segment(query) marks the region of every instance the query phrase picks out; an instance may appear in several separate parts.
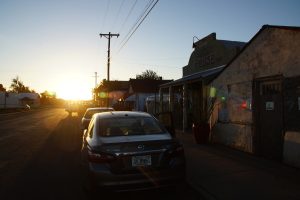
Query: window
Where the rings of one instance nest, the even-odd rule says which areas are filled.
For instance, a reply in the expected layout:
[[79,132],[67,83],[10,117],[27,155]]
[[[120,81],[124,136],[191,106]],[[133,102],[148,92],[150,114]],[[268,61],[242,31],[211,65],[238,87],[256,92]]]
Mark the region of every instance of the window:
[[286,130],[293,131],[300,131],[300,125],[299,121],[300,117],[300,76],[297,77],[287,78],[286,78],[284,82],[284,110],[285,114],[284,115]]
[[271,81],[269,82],[268,82],[261,84],[261,88],[260,93],[262,95],[270,95],[277,94],[281,93],[281,82],[275,81]]
[[94,118],[93,118],[90,123],[88,129],[88,133],[87,133],[90,139],[91,138],[93,137],[94,124],[94,120],[95,122]]
[[93,115],[97,113],[106,112],[113,111],[113,109],[95,109],[93,110],[89,110],[85,113],[84,117],[86,118],[90,118],[88,119],[92,118]]
[[139,135],[156,134],[165,133],[166,131],[154,118],[148,117],[122,117],[118,118],[111,118],[101,119],[98,127],[98,131],[99,129],[98,135],[103,136],[122,136],[135,135]]
[[94,124],[91,126],[91,128],[88,134],[91,139],[93,136]]

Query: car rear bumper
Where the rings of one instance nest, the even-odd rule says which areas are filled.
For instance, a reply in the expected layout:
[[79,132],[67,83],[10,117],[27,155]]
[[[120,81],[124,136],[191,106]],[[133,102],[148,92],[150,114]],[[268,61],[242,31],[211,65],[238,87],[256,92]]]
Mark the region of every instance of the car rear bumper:
[[158,188],[174,186],[179,185],[185,182],[185,168],[171,169],[166,169],[157,171],[153,170],[149,171],[141,170],[141,172],[136,174],[114,174],[108,171],[98,172],[100,171],[90,171],[90,177],[95,185],[98,187],[109,190],[117,191],[121,192],[122,191],[127,191],[144,190]]

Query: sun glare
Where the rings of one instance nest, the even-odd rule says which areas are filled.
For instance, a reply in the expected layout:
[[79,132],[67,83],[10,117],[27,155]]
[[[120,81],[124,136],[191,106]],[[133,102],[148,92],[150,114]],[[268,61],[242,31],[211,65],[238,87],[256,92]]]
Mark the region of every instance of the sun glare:
[[57,97],[60,98],[67,100],[88,100],[92,99],[92,90],[87,87],[83,86],[85,85],[75,84],[63,84],[56,90],[57,92]]

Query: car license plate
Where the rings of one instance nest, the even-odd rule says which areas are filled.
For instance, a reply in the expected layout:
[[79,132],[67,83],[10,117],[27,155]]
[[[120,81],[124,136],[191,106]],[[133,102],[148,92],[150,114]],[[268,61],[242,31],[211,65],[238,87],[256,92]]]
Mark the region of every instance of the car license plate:
[[142,166],[151,166],[151,155],[147,155],[143,156],[133,156],[132,159],[132,165],[133,167]]

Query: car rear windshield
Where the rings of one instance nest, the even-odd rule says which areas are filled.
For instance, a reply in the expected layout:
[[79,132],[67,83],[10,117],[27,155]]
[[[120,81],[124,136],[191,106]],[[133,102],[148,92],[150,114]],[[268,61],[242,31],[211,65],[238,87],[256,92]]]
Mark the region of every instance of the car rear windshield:
[[154,118],[150,117],[123,117],[119,118],[100,119],[98,129],[98,135],[103,136],[121,136],[136,135],[157,134],[163,133],[167,132],[165,130]]
[[100,110],[89,110],[85,113],[84,117],[90,119],[91,119],[94,114],[104,112],[112,111],[112,109],[100,109],[102,110],[98,109]]

